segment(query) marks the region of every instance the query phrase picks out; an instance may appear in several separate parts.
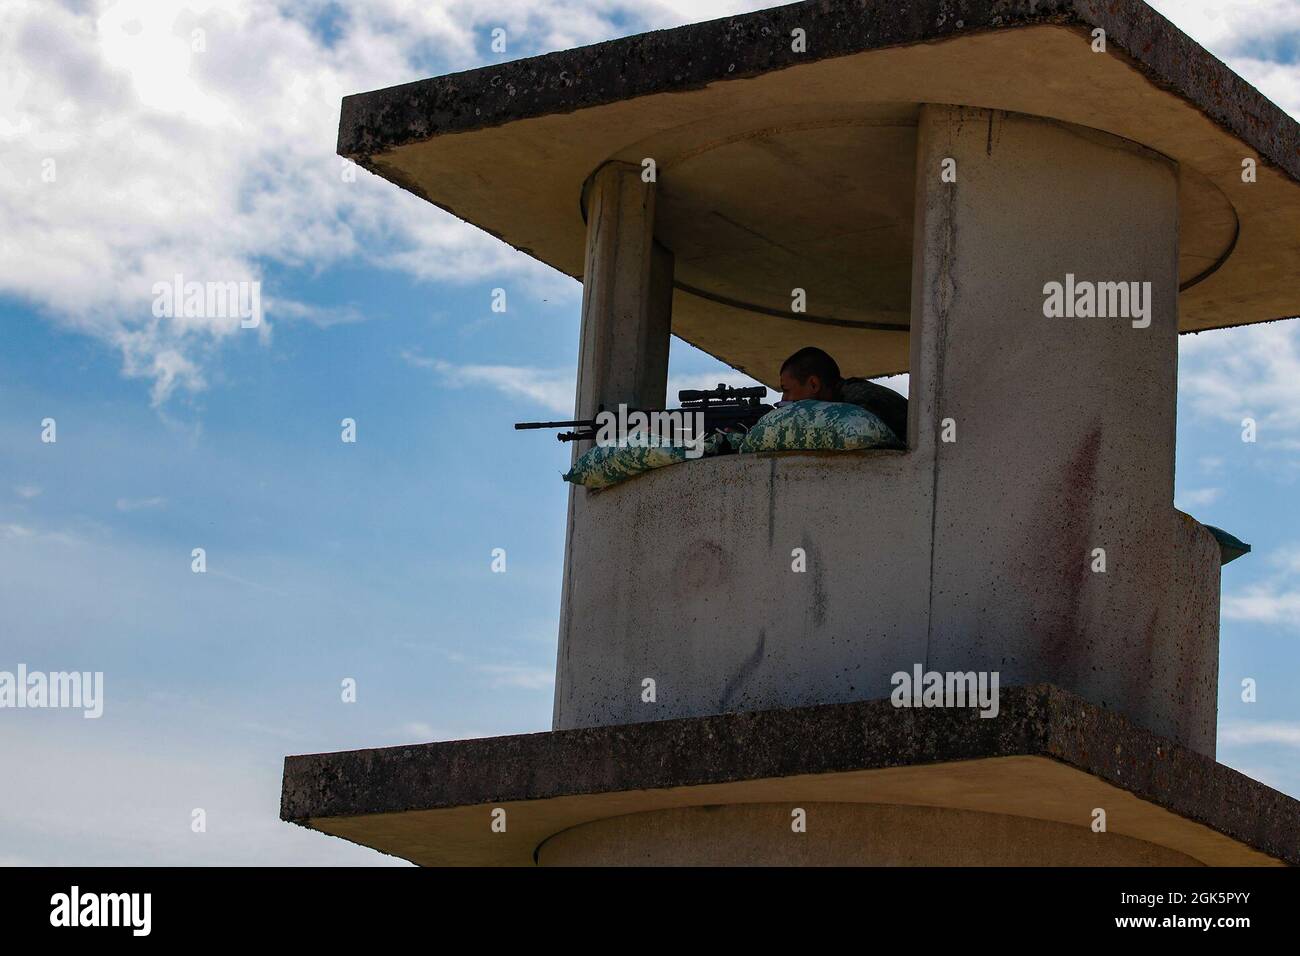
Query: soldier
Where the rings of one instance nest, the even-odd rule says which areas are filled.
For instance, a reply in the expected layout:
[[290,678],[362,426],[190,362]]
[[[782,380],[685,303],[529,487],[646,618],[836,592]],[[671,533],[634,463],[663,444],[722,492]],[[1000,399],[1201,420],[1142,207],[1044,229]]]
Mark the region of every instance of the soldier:
[[828,353],[815,347],[805,347],[787,358],[781,367],[779,384],[781,389],[783,403],[811,399],[831,402],[840,400],[835,396],[842,380],[838,365]]
[[809,399],[855,404],[873,413],[887,425],[901,441],[906,441],[907,421],[907,399],[893,390],[863,378],[842,379],[837,362],[827,352],[815,347],[805,347],[787,358],[780,369],[780,384],[783,403]]

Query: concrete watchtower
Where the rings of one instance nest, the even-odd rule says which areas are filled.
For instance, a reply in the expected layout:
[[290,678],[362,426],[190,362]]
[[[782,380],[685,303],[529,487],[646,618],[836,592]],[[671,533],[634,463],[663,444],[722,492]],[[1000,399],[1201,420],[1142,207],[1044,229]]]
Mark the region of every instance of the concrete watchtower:
[[[603,492],[571,492],[552,733],[288,759],[282,816],[419,862],[1205,864],[1300,863],[1300,804],[1215,762],[1220,544],[1214,533],[1172,506],[1178,334],[1297,315],[1300,302],[1300,127],[1138,0],[989,4],[807,3],[595,45],[345,99],[339,152],[584,282],[576,415],[613,405],[663,406],[672,333],[772,386],[784,357],[807,343],[827,348],[850,376],[911,372],[907,450],[737,455],[666,468]],[[914,671],[999,673],[999,715],[892,707],[892,674]],[[512,821],[503,835],[488,826],[497,807]],[[806,813],[807,832],[791,831],[792,809]],[[1091,828],[1096,808],[1107,810],[1107,832]],[[794,550],[806,555],[807,573],[791,573]]]

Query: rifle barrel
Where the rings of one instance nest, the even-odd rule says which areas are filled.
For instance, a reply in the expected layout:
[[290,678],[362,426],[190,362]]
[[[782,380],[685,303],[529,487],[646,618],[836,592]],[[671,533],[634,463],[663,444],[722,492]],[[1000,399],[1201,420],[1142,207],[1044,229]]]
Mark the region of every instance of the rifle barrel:
[[[680,409],[634,410],[650,416],[664,414],[681,413],[686,419],[688,427],[676,429],[682,434],[694,434],[694,415],[702,416],[705,434],[725,425],[751,423],[772,408],[758,401],[759,393],[766,391],[762,386],[749,389],[724,389],[710,393],[698,393],[713,399],[720,393],[726,398],[716,400],[701,400],[699,404],[691,404],[690,392],[683,389],[684,404]],[[529,430],[559,428],[577,430],[562,433],[556,437],[563,442],[596,440],[598,422],[594,419],[542,422],[524,422],[513,425],[516,430]]]
[[589,426],[593,423],[589,420],[573,420],[569,421],[535,422],[516,423],[513,427],[517,430],[542,429],[549,428],[571,428],[583,426]]

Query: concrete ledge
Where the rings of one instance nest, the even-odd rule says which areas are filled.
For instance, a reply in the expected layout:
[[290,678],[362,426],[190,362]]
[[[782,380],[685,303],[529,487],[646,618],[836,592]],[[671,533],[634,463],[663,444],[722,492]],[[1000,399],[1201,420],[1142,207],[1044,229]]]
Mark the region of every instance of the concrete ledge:
[[[888,700],[312,755],[286,757],[281,818],[423,864],[530,865],[540,844],[558,832],[593,820],[670,807],[810,800],[949,807],[1087,825],[1092,806],[1107,808],[1109,830],[1170,848],[1209,865],[1300,865],[1300,802],[1214,761],[1145,731],[1113,713],[1050,685],[1002,689],[999,717],[985,720],[969,709],[895,709]],[[489,814],[498,806],[507,810],[507,833],[492,833]]]
[[[1300,179],[1300,125],[1142,0],[873,0],[824,0],[789,5],[637,35],[344,97],[337,153],[357,160],[433,136],[475,130],[559,112],[569,112],[644,95],[698,89],[715,82],[742,79],[821,60],[892,47],[1045,24],[1105,29],[1109,43],[1126,53],[1151,82],[1182,97],[1296,179]],[[794,53],[789,43],[770,42],[777,37],[787,38],[796,27],[817,38],[806,53]]]

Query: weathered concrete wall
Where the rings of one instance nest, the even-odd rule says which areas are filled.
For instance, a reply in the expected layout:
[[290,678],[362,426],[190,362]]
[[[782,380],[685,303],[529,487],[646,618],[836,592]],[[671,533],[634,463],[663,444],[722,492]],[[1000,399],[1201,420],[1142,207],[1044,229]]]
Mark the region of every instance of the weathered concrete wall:
[[[875,698],[889,694],[889,675],[923,659],[929,562],[930,485],[918,455],[882,452],[727,456],[664,468],[602,492],[574,492],[555,708],[555,729]],[[656,681],[656,702],[642,701],[643,679]],[[792,571],[796,547],[805,551],[807,572]]]
[[[1214,754],[1217,660],[1218,554],[1207,531],[1190,526],[1173,509],[1177,336],[1177,168],[1164,157],[1111,136],[1032,118],[972,109],[924,107],[919,140],[917,297],[926,345],[935,355],[934,387],[940,397],[931,432],[951,418],[956,441],[937,443],[933,577],[926,664],[935,669],[999,670],[1005,684],[1051,680],[1206,753]],[[1150,325],[1137,328],[1127,317],[1049,318],[1043,315],[1045,282],[1065,282],[1069,272],[1081,282],[1150,282]],[[957,182],[939,182],[940,163],[956,160]],[[1104,549],[1105,572],[1095,571],[1095,549]]]
[[[762,803],[691,807],[644,812],[608,818],[568,829],[543,842],[536,856],[543,866],[1197,866],[1201,863],[1186,854],[1140,839],[1047,820],[936,807],[843,803],[769,804]],[[792,812],[797,806],[805,811],[806,832],[794,832]]]
[[[1210,534],[1172,509],[1176,361],[1177,169],[1161,156],[1105,134],[1021,116],[945,107],[925,107],[920,124],[912,301],[910,451],[901,453],[742,456],[677,465],[600,493],[572,493],[554,719],[556,729],[884,697],[897,670],[998,671],[1002,685],[1053,682],[1209,756],[1214,753],[1219,558]],[[1136,329],[1129,318],[1046,318],[1043,285],[1070,272],[1080,280],[1151,282],[1151,325]],[[956,159],[957,182],[940,181],[941,159]],[[791,572],[793,548],[805,549],[808,573]],[[656,702],[642,701],[643,679],[656,680]],[[1096,548],[1105,549],[1106,572],[1092,571]],[[951,418],[956,441],[937,440]]]

